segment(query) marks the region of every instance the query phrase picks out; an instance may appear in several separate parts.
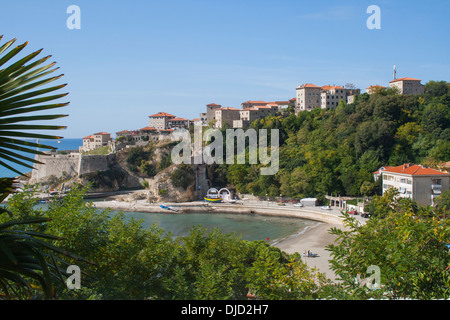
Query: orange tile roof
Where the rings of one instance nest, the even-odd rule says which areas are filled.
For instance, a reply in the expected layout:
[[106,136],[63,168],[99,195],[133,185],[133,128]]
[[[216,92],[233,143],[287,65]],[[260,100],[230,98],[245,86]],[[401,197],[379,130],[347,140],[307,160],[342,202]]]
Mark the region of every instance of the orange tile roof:
[[182,118],[173,118],[168,121],[188,121],[188,119]]
[[396,79],[392,81],[390,81],[390,83],[400,81],[422,81],[419,79],[417,79],[406,77],[402,78]]
[[148,117],[167,117],[172,118],[173,116],[173,118],[176,116],[167,113],[165,112],[159,112],[155,114]]
[[211,103],[211,104],[206,105],[209,106],[221,106],[215,103]]
[[320,87],[310,83],[305,83],[307,84],[304,84],[300,87],[307,88],[322,88]]
[[97,132],[99,133],[94,133],[94,135],[110,135],[110,133],[104,132]]
[[268,103],[265,101],[247,101],[243,103],[257,104],[256,103],[260,104],[263,103]]
[[216,109],[216,111],[221,110],[239,110],[239,109],[231,107],[226,107],[222,108]]
[[90,139],[91,140],[96,138],[92,135],[90,135],[83,138],[84,139]]
[[435,169],[424,167],[421,165],[415,165],[405,164],[395,167],[385,166],[383,171],[408,175],[417,176],[439,175],[446,175],[450,176],[450,174]]
[[147,127],[149,126],[145,127],[139,130],[142,131],[156,131],[156,129],[151,127]]
[[323,86],[322,89],[324,90],[339,89],[345,89],[344,87],[340,86],[334,86],[326,85],[328,86]]

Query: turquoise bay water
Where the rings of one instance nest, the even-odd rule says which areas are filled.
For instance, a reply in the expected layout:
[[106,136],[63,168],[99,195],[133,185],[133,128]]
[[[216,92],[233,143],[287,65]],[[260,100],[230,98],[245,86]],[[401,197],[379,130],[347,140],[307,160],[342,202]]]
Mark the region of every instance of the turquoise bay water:
[[126,212],[125,215],[130,218],[132,217],[138,220],[142,220],[143,227],[147,228],[154,224],[165,231],[170,232],[176,236],[184,236],[188,234],[191,227],[199,225],[209,230],[216,228],[225,233],[234,233],[244,240],[266,240],[268,237],[271,244],[275,243],[282,239],[305,231],[305,229],[318,223],[317,222],[298,218],[275,217],[269,216],[226,213],[199,213],[177,214],[156,213],[134,212]]
[[[83,143],[83,139],[70,139],[50,140],[42,139],[38,142],[41,144],[51,146],[57,148],[57,151],[78,150]],[[16,173],[0,165],[0,177],[14,177],[18,175]],[[32,171],[29,168],[15,164],[5,160],[5,163],[22,172],[25,173]],[[35,155],[27,153],[21,152],[16,152],[22,155],[33,158]],[[37,140],[26,140],[35,143]],[[48,151],[48,149],[42,149],[39,151]]]
[[[232,233],[244,240],[254,241],[255,240],[267,240],[269,243],[274,244],[281,240],[290,236],[304,232],[306,229],[317,224],[318,222],[299,218],[277,217],[252,214],[224,213],[188,213],[184,214],[162,213],[134,212],[124,212],[125,217],[129,219],[133,218],[142,222],[142,227],[147,229],[156,224],[157,227],[163,229],[165,233],[170,233],[174,236],[185,236],[189,234],[190,229],[194,226],[201,226],[209,231],[215,228],[219,229],[224,233]],[[36,207],[46,209],[48,204],[37,204]],[[120,211],[111,211],[112,215],[116,214]]]

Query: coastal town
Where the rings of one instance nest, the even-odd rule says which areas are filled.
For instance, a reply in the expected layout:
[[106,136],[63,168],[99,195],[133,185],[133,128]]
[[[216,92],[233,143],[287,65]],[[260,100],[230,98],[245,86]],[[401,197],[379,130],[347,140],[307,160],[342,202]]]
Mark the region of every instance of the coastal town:
[[[173,132],[182,128],[187,130],[193,125],[218,129],[226,128],[241,129],[248,128],[253,121],[262,119],[268,116],[285,116],[291,113],[297,115],[301,112],[317,109],[336,109],[341,101],[351,105],[362,92],[351,84],[344,86],[319,86],[309,83],[296,87],[296,97],[286,101],[246,101],[241,104],[241,108],[225,107],[215,103],[207,104],[205,112],[200,113],[200,117],[191,120],[175,116],[166,112],[159,112],[149,116],[148,125],[139,129],[117,131],[115,141],[109,132],[98,132],[83,138],[83,145],[69,157],[75,157],[79,154],[91,151],[100,148],[106,148],[108,153],[114,153],[119,146],[123,147],[144,146],[150,141],[169,141]],[[382,179],[382,193],[391,188],[396,188],[399,192],[401,197],[407,197],[425,206],[429,205],[433,206],[435,198],[450,188],[449,163],[443,163],[437,168],[427,168],[420,164],[406,163],[396,167],[383,166],[373,173],[375,181]],[[394,72],[394,79],[389,82],[389,86],[373,85],[365,89],[367,94],[372,95],[389,89],[400,95],[416,95],[423,94],[425,86],[421,82],[421,80],[408,77],[397,78]],[[338,197],[328,196],[330,205],[336,208],[364,213],[364,203],[347,207],[345,202],[354,198],[343,195]],[[34,181],[39,183],[39,179]]]
[[[372,300],[450,300],[450,68],[446,38],[448,3],[437,1],[423,8],[423,3],[386,1],[371,5],[351,2],[305,4],[301,1],[216,2],[156,1],[98,3],[94,1],[57,6],[47,0],[42,3],[7,2],[2,19],[4,26],[0,41],[0,226],[0,301],[37,300],[112,300],[118,309],[122,300],[142,300],[144,309],[176,319],[200,315],[218,318],[252,315],[269,319],[325,309],[337,315],[336,300],[352,301],[359,307]],[[321,308],[326,300],[333,301],[333,308]]]

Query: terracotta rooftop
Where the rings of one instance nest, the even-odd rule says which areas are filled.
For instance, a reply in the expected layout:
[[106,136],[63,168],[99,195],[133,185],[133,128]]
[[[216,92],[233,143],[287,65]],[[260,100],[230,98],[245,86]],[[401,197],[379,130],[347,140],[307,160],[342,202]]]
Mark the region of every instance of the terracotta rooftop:
[[154,114],[148,117],[164,117],[175,118],[175,116],[167,113],[165,112],[159,112],[155,114]]
[[209,106],[221,106],[215,103],[211,103],[211,104],[206,105]]
[[91,140],[95,139],[94,135],[90,135],[83,138],[84,139],[89,139]]
[[307,88],[322,88],[320,87],[310,83],[305,83],[307,84],[304,84],[300,87]]
[[142,131],[156,131],[156,129],[152,127],[147,127],[149,126],[145,127],[139,130]]
[[[402,174],[414,176],[418,176],[441,175],[450,175],[449,173],[447,173],[434,169],[421,166],[423,165],[404,164],[403,165],[397,166],[396,167],[386,166],[381,168],[382,170],[383,171]],[[375,174],[379,173],[380,169],[379,171],[375,172]]]
[[328,85],[326,86],[322,86],[323,91],[324,90],[339,89],[345,89],[344,87],[340,86],[332,86]]
[[401,78],[390,81],[390,83],[396,82],[399,81],[422,81],[419,79],[417,79],[406,77],[402,78]]
[[230,107],[224,107],[222,108],[216,109],[216,111],[221,110],[241,110],[236,108]]
[[97,132],[99,133],[94,133],[94,135],[110,135],[110,133],[104,132]]

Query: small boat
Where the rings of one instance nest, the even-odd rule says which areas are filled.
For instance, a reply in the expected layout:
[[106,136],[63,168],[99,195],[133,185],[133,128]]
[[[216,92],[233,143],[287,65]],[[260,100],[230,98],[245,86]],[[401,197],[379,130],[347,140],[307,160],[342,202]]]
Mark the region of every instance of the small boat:
[[220,193],[219,193],[217,189],[213,188],[209,189],[205,197],[204,196],[204,200],[208,202],[212,202],[217,203],[222,202],[222,197]]
[[177,212],[179,211],[179,209],[174,207],[164,206],[166,205],[160,205],[161,208],[172,211]]

